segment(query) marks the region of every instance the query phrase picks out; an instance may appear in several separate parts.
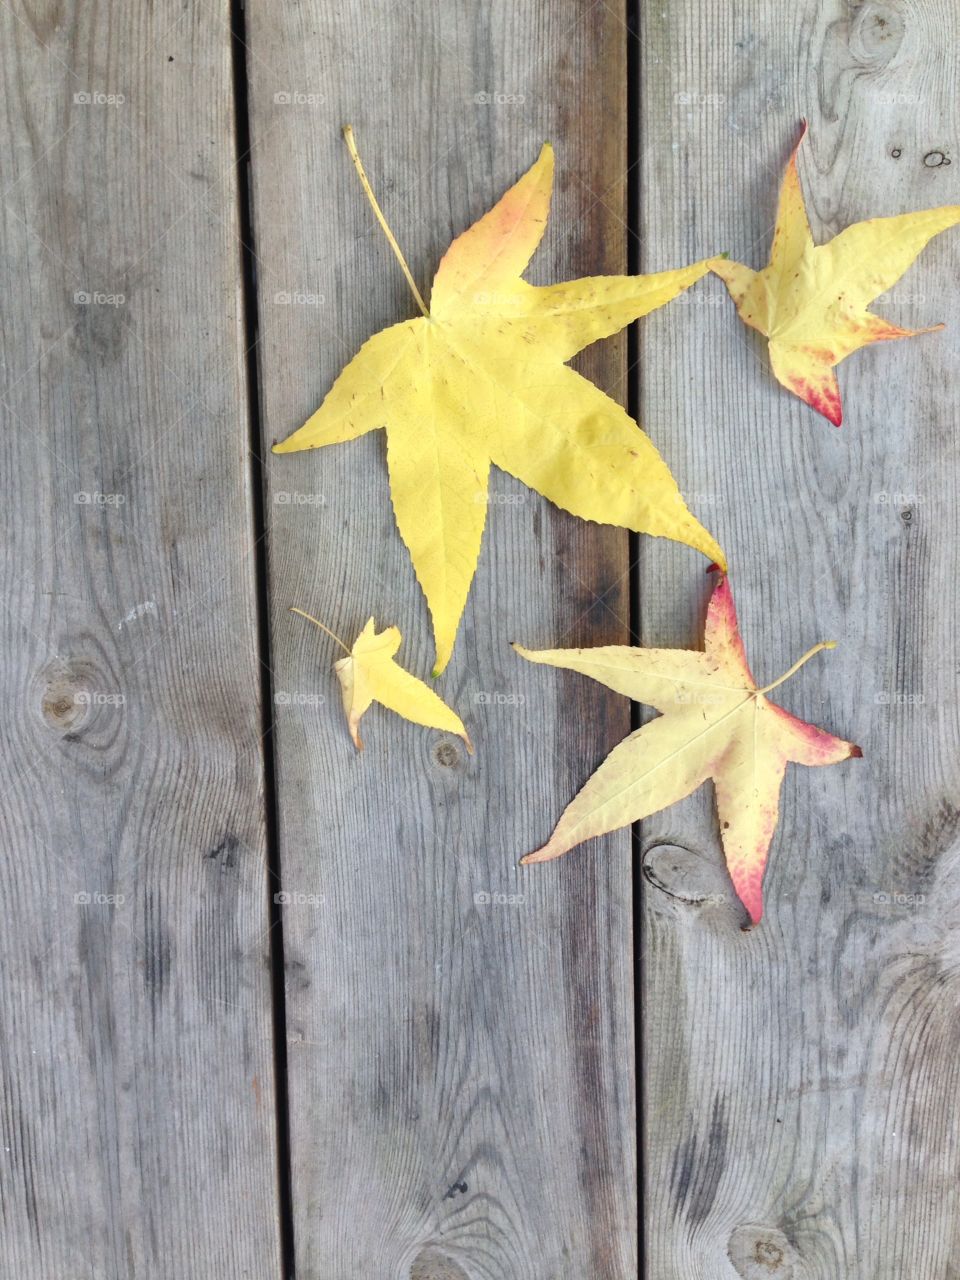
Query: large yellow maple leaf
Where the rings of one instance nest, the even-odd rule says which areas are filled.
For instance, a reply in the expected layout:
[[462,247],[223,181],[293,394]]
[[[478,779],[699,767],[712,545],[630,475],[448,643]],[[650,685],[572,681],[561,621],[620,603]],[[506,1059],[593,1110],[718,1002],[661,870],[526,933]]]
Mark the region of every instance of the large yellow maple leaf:
[[780,192],[777,219],[768,266],[758,272],[728,259],[714,259],[710,269],[723,279],[744,323],[768,337],[771,367],[779,382],[839,427],[843,414],[834,365],[865,345],[940,330],[940,324],[917,330],[904,329],[868,312],[867,307],[899,279],[934,235],[960,222],[960,205],[856,222],[824,245],[814,245],[805,209],[797,167],[797,154],[806,131],[806,124],[789,162]]
[[376,428],[386,427],[388,472],[395,515],[432,615],[437,654],[435,675],[447,664],[478,559],[488,504],[488,479],[491,462],[578,517],[682,541],[723,563],[723,552],[689,511],[670,472],[650,439],[620,406],[566,364],[578,351],[666,303],[707,272],[707,261],[655,275],[594,277],[539,288],[520,279],[546,229],[555,159],[547,144],[536,162],[487,214],[451,243],[434,278],[429,313],[372,195],[348,132],[347,138],[364,186],[424,315],[389,327],[368,340],[340,374],[320,408],[274,452],[285,453],[348,441]]
[[521,859],[525,864],[553,859],[584,841],[648,817],[687,796],[709,779],[714,779],[723,847],[733,885],[754,924],[762,915],[762,878],[778,817],[781,786],[787,763],[825,765],[862,755],[859,748],[797,718],[770,701],[765,695],[793,674],[811,655],[833,644],[817,644],[780,679],[759,690],[746,659],[728,580],[721,574],[712,594],[706,617],[704,652],[615,646],[586,649],[532,651],[514,646],[527,660],[580,672],[624,695],[655,708],[661,715],[629,736],[613,750],[566,809],[546,845]]

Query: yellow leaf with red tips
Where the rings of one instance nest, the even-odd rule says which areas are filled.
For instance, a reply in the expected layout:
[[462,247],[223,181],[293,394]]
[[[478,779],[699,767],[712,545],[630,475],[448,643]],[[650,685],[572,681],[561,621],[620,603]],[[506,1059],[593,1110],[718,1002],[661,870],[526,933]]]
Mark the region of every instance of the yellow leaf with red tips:
[[826,244],[815,246],[809,227],[797,167],[797,155],[806,130],[792,153],[781,190],[769,265],[759,272],[725,258],[712,261],[711,270],[723,279],[743,321],[767,337],[772,370],[780,383],[839,427],[842,420],[840,392],[833,369],[846,356],[868,344],[942,330],[940,324],[917,330],[904,329],[868,312],[867,306],[897,283],[932,237],[960,222],[960,206],[954,205],[891,217],[876,218],[851,225]]
[[455,240],[441,260],[434,282],[429,313],[383,219],[348,137],[362,181],[424,315],[385,329],[366,342],[337,379],[320,408],[274,452],[285,453],[349,441],[377,428],[385,427],[391,494],[399,531],[408,548],[432,616],[439,674],[449,659],[478,560],[488,503],[488,482],[491,462],[577,517],[682,541],[723,563],[721,548],[687,509],[673,477],[652,442],[621,407],[565,363],[582,348],[617,331],[678,295],[709,270],[707,261],[657,275],[594,277],[537,288],[520,279],[544,232],[549,212],[554,162],[552,148],[545,144],[537,161],[487,214]]
[[[374,619],[370,617],[347,654],[333,665],[341,688],[343,705],[351,737],[358,750],[364,750],[359,731],[360,720],[375,701],[411,722],[461,736],[472,755],[472,743],[460,718],[429,686],[399,666],[394,659],[403,638],[399,629],[393,625],[378,634]],[[316,619],[298,609],[291,610],[312,622],[346,649],[346,645]]]
[[787,764],[825,765],[862,755],[859,748],[791,715],[765,697],[813,654],[833,644],[818,644],[779,680],[759,690],[746,660],[728,579],[720,575],[707,611],[703,652],[614,646],[589,649],[531,651],[515,644],[516,651],[530,661],[577,671],[636,701],[652,706],[662,714],[617,745],[566,809],[546,845],[521,859],[523,863],[541,862],[560,856],[585,840],[634,823],[676,803],[710,779],[714,779],[723,848],[735,890],[754,924],[762,918],[762,876],[778,818],[781,785]]

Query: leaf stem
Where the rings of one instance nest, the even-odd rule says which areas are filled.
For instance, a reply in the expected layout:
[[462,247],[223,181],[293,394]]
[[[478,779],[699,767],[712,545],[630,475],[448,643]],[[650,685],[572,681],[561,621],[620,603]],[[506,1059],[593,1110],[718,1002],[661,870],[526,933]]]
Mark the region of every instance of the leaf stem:
[[760,694],[766,694],[785,682],[810,659],[819,652],[836,648],[836,642],[832,641],[817,643],[800,658],[778,679],[764,687],[755,691]]
[[312,616],[298,608],[294,607],[290,607],[290,612],[298,615],[311,622],[325,633],[344,649],[348,654],[351,652],[349,648],[340,638],[321,622]]
[[358,174],[360,182],[381,227],[397,259],[422,314],[429,319],[429,312],[406,261],[377,201],[359,156],[354,138],[352,126],[346,124],[343,128],[343,135],[350,155]]

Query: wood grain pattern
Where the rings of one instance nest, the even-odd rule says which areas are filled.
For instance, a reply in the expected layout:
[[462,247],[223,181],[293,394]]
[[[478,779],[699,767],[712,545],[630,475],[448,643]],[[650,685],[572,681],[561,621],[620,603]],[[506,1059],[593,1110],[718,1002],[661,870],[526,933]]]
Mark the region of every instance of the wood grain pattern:
[[41,2],[0,6],[2,237],[2,591],[3,782],[0,788],[0,890],[5,912],[0,964],[0,1273],[27,1279],[278,1276],[275,1139],[252,528],[239,281],[230,49],[227,5],[64,6]]
[[[482,558],[453,662],[436,687],[466,719],[478,753],[373,709],[358,757],[342,723],[330,644],[286,611],[297,603],[351,640],[369,614],[403,629],[402,662],[425,677],[433,655],[428,618],[389,506],[382,437],[267,463],[271,655],[258,654],[228,5],[63,6],[43,0],[0,7],[0,151],[3,693],[0,892],[8,912],[0,949],[0,1268],[4,1276],[231,1280],[280,1276],[259,660],[271,661],[278,751],[297,1280],[624,1280],[637,1274],[631,839],[623,832],[544,867],[516,867],[630,722],[626,703],[575,676],[521,664],[507,642],[546,646],[626,642],[633,569],[644,644],[696,645],[708,586],[695,552],[645,539],[635,568],[621,533],[577,522],[495,472]],[[645,1273],[652,1280],[958,1280],[960,799],[957,612],[960,234],[947,232],[876,309],[905,326],[947,322],[946,332],[860,352],[840,367],[846,422],[838,432],[780,389],[718,280],[709,280],[642,323],[636,371],[621,336],[585,353],[577,366],[619,399],[635,376],[642,418],[695,510],[728,550],[743,629],[759,677],[771,680],[817,639],[841,642],[779,690],[790,710],[862,744],[864,761],[788,774],[760,928],[742,933],[706,791],[642,827]],[[451,238],[484,211],[551,139],[559,162],[552,220],[531,276],[536,282],[626,269],[626,29],[618,6],[424,0],[381,5],[246,2],[264,443],[298,427],[366,336],[413,311],[405,284],[361,195],[339,131],[350,120],[383,206],[422,286]],[[642,269],[659,270],[720,250],[758,267],[767,257],[781,171],[803,116],[811,123],[800,167],[815,236],[829,237],[854,220],[960,200],[956,53],[960,15],[946,0],[749,0],[737,5],[642,5],[637,94]]]
[[[658,1280],[852,1277],[923,1280],[957,1276],[957,952],[955,922],[960,890],[956,562],[958,539],[958,237],[949,233],[933,243],[877,310],[907,326],[947,321],[947,332],[858,352],[839,368],[846,420],[838,432],[774,383],[762,343],[742,328],[718,280],[649,321],[641,335],[643,414],[671,464],[688,469],[691,504],[729,553],[745,637],[760,677],[773,678],[811,643],[831,637],[841,645],[779,691],[790,710],[862,743],[865,761],[789,774],[767,882],[767,913],[761,928],[742,934],[720,858],[709,794],[645,823],[643,1034],[647,1097],[645,1124],[647,1273]],[[643,8],[641,113],[644,265],[724,250],[756,267],[766,262],[780,176],[803,115],[811,124],[800,167],[815,236],[826,237],[862,218],[958,201],[957,10],[938,2],[704,5],[682,2]],[[670,547],[645,548],[641,574],[644,643],[697,643],[706,582],[698,583]]]
[[[630,844],[624,833],[563,864],[520,872],[517,857],[539,844],[588,771],[629,727],[626,703],[522,665],[508,646],[613,642],[627,638],[627,537],[573,520],[505,476],[495,473],[483,554],[453,662],[437,688],[465,717],[477,754],[375,709],[365,719],[365,755],[355,755],[345,731],[332,672],[333,646],[285,609],[303,606],[350,640],[370,614],[404,632],[400,660],[421,677],[431,669],[429,620],[389,504],[382,435],[377,433],[346,447],[272,459],[269,466],[270,572],[284,886],[295,1230],[299,1280],[345,1280],[357,1277],[606,1280],[636,1275]],[[625,269],[625,28],[615,10],[570,0],[551,6],[417,2],[371,11],[359,2],[273,7],[259,1],[248,8],[264,423],[267,443],[300,426],[365,337],[414,311],[407,288],[362,196],[339,132],[350,121],[375,189],[422,288],[452,236],[467,226],[533,161],[545,137],[558,145],[558,181],[551,225],[534,267],[536,281]],[[593,351],[580,367],[616,395],[625,394],[623,339]]]

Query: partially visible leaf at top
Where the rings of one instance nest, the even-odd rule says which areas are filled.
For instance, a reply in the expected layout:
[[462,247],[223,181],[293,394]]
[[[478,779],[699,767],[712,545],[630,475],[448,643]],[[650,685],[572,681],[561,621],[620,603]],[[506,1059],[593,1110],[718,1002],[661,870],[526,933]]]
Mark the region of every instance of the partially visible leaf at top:
[[553,150],[545,144],[536,163],[482,218],[455,240],[439,263],[428,312],[370,191],[348,132],[347,139],[366,190],[424,314],[385,329],[366,342],[337,379],[320,408],[274,452],[285,453],[353,440],[375,428],[386,427],[388,471],[396,520],[432,614],[437,654],[436,675],[448,662],[477,563],[487,511],[491,462],[578,517],[684,542],[723,564],[719,545],[689,512],[669,471],[650,439],[618,404],[566,364],[578,351],[670,301],[709,270],[707,261],[656,275],[593,277],[537,288],[520,279],[543,235],[548,216],[554,164]]
[[[411,722],[461,736],[471,754],[474,748],[460,718],[430,687],[398,665],[394,659],[403,638],[395,625],[377,634],[374,618],[370,618],[345,656],[335,662],[334,669],[341,687],[343,705],[351,738],[358,750],[364,750],[359,731],[360,720],[375,701]],[[293,610],[328,634],[343,648],[348,647],[321,623],[300,609]]]
[[840,394],[833,368],[844,358],[867,344],[932,332],[944,327],[938,324],[919,330],[904,329],[869,312],[866,307],[896,283],[933,236],[960,222],[960,206],[954,205],[896,216],[876,218],[851,225],[823,246],[814,245],[805,209],[797,167],[797,154],[806,131],[806,125],[792,154],[781,189],[769,264],[759,272],[727,259],[715,259],[710,268],[724,280],[744,323],[768,337],[771,367],[779,382],[837,426],[843,421]]

